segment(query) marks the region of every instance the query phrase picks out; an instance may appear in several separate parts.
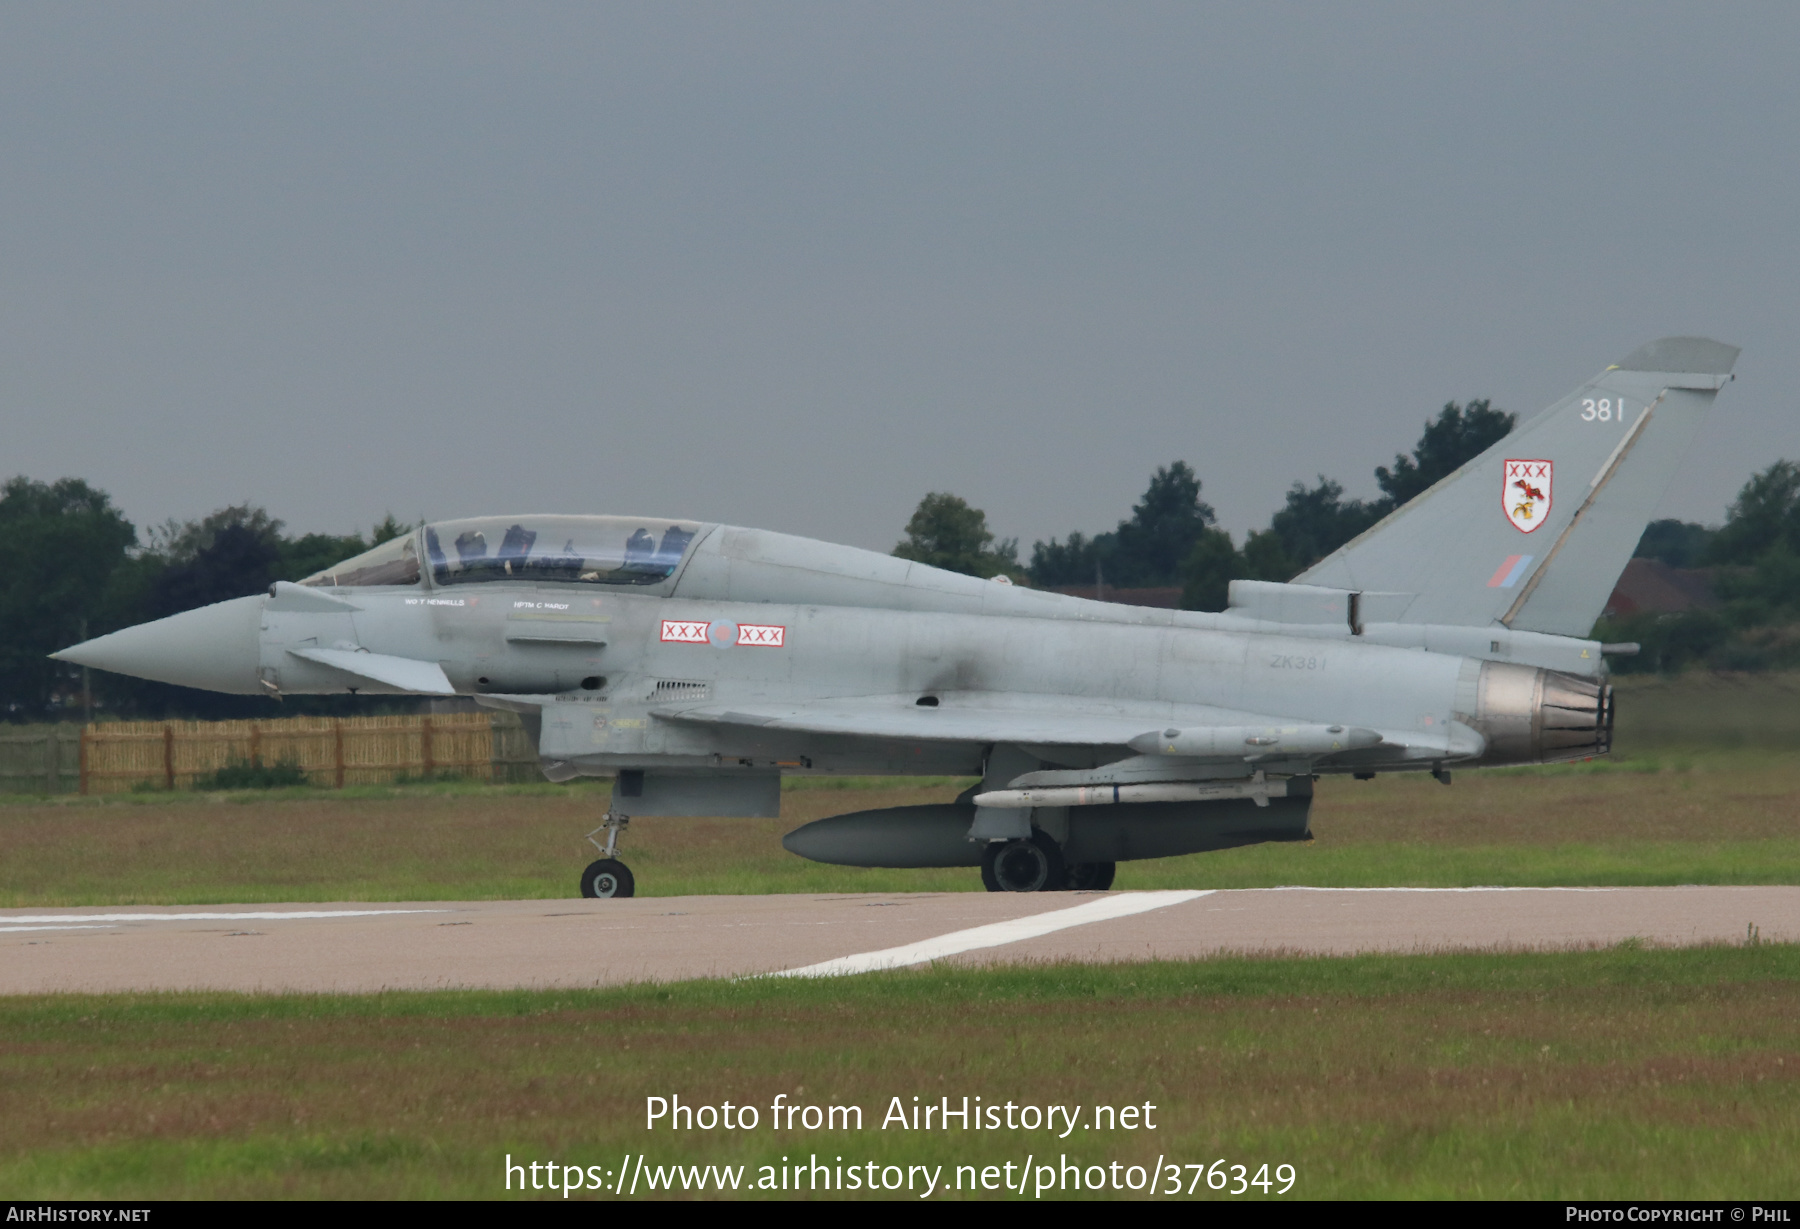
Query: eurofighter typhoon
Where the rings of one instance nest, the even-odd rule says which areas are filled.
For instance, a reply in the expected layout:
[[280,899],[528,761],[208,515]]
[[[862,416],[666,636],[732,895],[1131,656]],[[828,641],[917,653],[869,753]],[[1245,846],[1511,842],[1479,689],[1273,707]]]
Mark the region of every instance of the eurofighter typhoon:
[[461,696],[520,714],[549,779],[614,778],[601,855],[579,878],[584,897],[631,896],[634,877],[615,854],[630,817],[779,815],[783,773],[969,775],[981,780],[951,804],[859,811],[806,824],[783,839],[792,853],[823,862],[872,867],[978,867],[988,890],[1106,889],[1119,862],[1307,837],[1317,776],[1427,770],[1447,782],[1453,765],[1544,763],[1607,753],[1614,719],[1603,654],[1632,650],[1586,638],[1734,362],[1738,348],[1702,338],[1666,338],[1640,348],[1290,583],[1233,581],[1223,614],[1118,606],[972,578],[882,554],[766,531],[691,521],[596,515],[500,516],[432,523],[304,580],[103,636],[56,654],[59,659],[159,681],[232,693]]

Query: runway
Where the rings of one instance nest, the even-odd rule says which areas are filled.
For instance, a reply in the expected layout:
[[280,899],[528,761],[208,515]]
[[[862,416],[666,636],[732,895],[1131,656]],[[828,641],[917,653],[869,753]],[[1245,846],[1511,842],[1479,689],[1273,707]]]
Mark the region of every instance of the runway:
[[401,989],[590,987],[635,982],[760,975],[829,976],[928,963],[973,964],[1180,959],[1224,953],[1297,954],[1587,948],[1637,939],[1654,946],[1744,942],[1751,930],[1764,941],[1800,941],[1800,887],[1748,887],[1373,889],[1286,888],[1179,892],[706,896],[597,901],[427,902],[0,910],[0,994],[200,990],[357,993]]

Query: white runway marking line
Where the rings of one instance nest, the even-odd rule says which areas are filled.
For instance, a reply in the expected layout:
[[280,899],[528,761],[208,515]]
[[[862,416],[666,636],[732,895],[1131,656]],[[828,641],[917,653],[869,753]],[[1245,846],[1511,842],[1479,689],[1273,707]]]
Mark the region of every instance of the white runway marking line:
[[1603,893],[1624,890],[1616,887],[1522,886],[1413,887],[1330,887],[1303,885],[1283,885],[1270,888],[1237,889],[1237,891],[1282,891],[1364,893],[1390,892],[1431,893],[1516,892],[1556,892]]
[[1072,907],[958,931],[906,945],[834,959],[799,968],[767,974],[774,977],[827,977],[904,967],[971,951],[1014,943],[1073,927],[1139,914],[1191,901],[1212,894],[1204,890],[1135,892],[1111,895]]
[[100,923],[206,921],[252,921],[306,920],[454,912],[450,909],[376,909],[372,910],[345,910],[229,912],[69,914],[0,916],[0,931],[31,929],[88,929],[103,928]]

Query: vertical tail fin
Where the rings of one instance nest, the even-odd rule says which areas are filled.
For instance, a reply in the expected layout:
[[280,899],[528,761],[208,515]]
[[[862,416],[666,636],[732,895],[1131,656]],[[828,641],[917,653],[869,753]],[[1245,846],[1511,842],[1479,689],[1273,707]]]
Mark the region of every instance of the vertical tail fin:
[[1586,637],[1720,389],[1729,381],[1739,348],[1703,338],[1680,337],[1651,341],[1301,575],[1293,583],[1412,595],[1398,621],[1471,626],[1501,625],[1517,630]]

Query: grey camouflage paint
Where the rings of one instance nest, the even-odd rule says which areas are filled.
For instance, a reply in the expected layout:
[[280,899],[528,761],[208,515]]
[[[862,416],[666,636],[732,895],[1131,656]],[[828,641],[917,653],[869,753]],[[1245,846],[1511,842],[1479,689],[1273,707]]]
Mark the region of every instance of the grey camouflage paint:
[[[780,773],[980,774],[985,789],[1293,778],[1297,803],[1269,813],[1269,792],[1180,812],[1072,807],[1009,816],[988,805],[933,812],[929,824],[998,837],[1030,835],[1034,825],[1090,849],[1172,849],[1169,825],[1184,816],[1250,815],[1253,825],[1221,828],[1194,848],[1303,836],[1311,776],[1565,758],[1606,752],[1612,719],[1601,646],[1587,632],[1735,360],[1735,347],[1678,337],[1644,346],[1289,585],[1234,582],[1227,613],[1176,612],[1105,604],[962,576],[872,552],[749,528],[701,525],[667,578],[628,587],[508,579],[435,587],[428,567],[417,585],[331,588],[290,585],[100,638],[57,655],[63,659],[169,681],[239,692],[458,694],[524,715],[551,779],[627,773],[635,814],[770,813]],[[1510,460],[1538,461],[1547,513],[1527,529],[1506,504]],[[911,821],[886,815],[832,832],[838,843]],[[964,864],[966,850],[936,847],[912,865]],[[1108,814],[1126,826],[1105,836]]]

